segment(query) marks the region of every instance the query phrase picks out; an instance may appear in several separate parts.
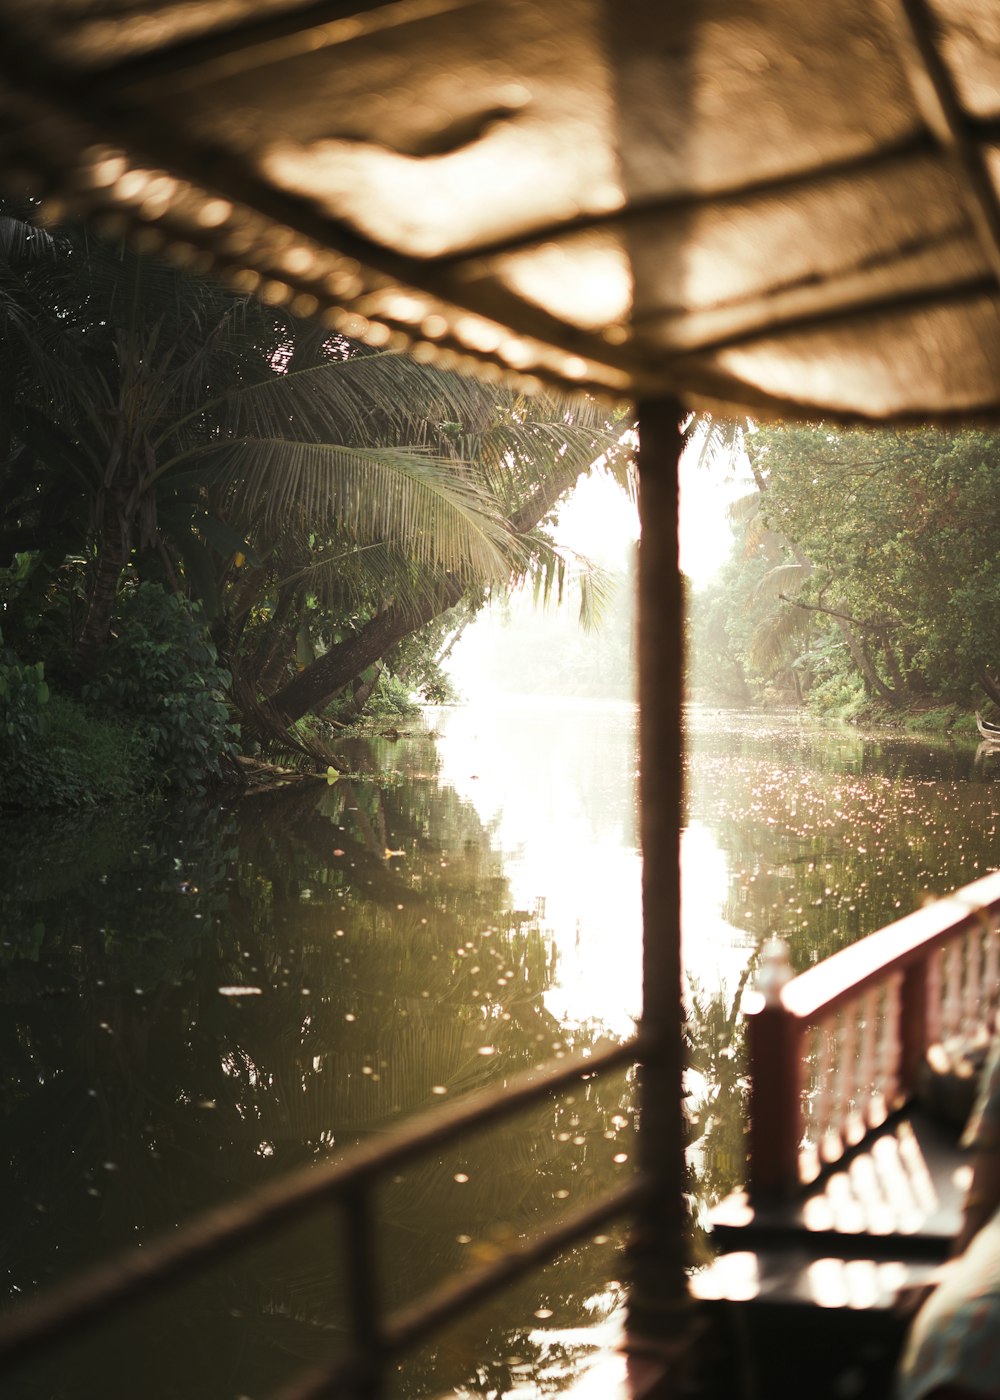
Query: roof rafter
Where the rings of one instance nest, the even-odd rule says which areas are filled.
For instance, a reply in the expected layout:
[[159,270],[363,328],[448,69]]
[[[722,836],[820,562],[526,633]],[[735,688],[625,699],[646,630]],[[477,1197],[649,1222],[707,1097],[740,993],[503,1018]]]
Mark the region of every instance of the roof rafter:
[[1000,200],[990,177],[971,123],[961,106],[954,81],[941,55],[934,20],[924,0],[889,0],[898,23],[899,52],[909,77],[915,100],[930,130],[942,149],[962,192],[968,216],[1000,286]]

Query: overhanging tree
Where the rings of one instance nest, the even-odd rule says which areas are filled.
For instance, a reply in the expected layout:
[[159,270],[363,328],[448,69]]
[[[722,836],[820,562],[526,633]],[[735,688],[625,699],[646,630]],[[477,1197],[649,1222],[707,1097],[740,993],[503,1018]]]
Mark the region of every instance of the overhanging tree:
[[[628,473],[618,427],[593,403],[544,400],[529,404],[512,394],[419,366],[401,356],[364,352],[276,310],[243,301],[71,229],[41,234],[20,211],[3,218],[0,293],[8,370],[2,496],[7,551],[32,546],[52,549],[38,505],[47,492],[74,504],[60,548],[87,560],[86,606],[76,639],[77,659],[86,667],[107,640],[122,579],[134,568],[204,599],[242,675],[244,695],[272,693],[277,711],[289,720],[321,704],[407,634],[463,597],[479,597],[535,571],[545,588],[560,584],[563,565],[539,528],[561,494],[604,452],[613,470]],[[300,675],[289,674],[306,613],[324,654],[307,659]],[[248,622],[267,618],[267,648],[243,646]]]
[[[498,566],[483,568],[474,557],[419,565],[410,571],[411,586],[404,590],[384,588],[371,615],[270,695],[272,706],[289,722],[321,707],[400,640],[470,596],[481,598],[485,590],[502,590],[533,574],[542,593],[563,588],[566,563],[554,549],[542,527],[560,500],[598,459],[627,484],[630,452],[621,442],[621,426],[609,422],[605,410],[587,400],[524,399],[475,384],[466,384],[466,417],[454,448],[461,471],[477,484],[491,504],[504,548]],[[584,573],[584,608],[595,579]]]

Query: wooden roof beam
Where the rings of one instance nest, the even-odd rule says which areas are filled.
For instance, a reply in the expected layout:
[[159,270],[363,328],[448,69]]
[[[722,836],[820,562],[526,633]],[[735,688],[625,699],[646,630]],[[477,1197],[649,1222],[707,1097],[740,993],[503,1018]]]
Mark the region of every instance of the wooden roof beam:
[[962,192],[968,217],[996,278],[1000,285],[1000,201],[984,160],[981,148],[973,133],[973,124],[961,104],[953,78],[940,53],[935,22],[924,0],[889,0],[896,19],[900,55],[922,116],[947,158]]

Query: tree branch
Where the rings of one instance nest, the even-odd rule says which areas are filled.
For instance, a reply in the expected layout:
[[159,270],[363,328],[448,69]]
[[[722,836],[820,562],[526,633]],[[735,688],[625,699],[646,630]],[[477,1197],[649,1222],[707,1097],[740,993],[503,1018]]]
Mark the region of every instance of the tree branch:
[[816,604],[812,605],[790,597],[780,592],[777,599],[792,606],[808,611],[820,613],[843,621],[864,631],[868,631],[880,634],[887,630],[897,628],[902,625],[899,620],[887,619],[876,622],[868,622],[861,620],[835,609]]

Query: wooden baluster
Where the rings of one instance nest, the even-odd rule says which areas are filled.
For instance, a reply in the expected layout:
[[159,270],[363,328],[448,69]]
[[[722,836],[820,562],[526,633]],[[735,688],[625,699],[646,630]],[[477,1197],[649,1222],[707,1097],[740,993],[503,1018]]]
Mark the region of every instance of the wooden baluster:
[[957,939],[952,939],[945,952],[945,989],[942,1009],[943,1039],[949,1039],[957,1035],[961,1029],[962,1011],[962,969],[961,946]]
[[983,977],[983,998],[991,1013],[989,1029],[992,1030],[992,1023],[1000,993],[1000,939],[995,922],[991,921],[985,936],[985,953]]
[[880,1094],[886,1113],[893,1111],[897,1105],[900,1088],[899,1068],[902,1051],[901,1022],[901,1005],[903,974],[896,971],[888,977],[884,990],[883,1018],[881,1030],[878,1063]]
[[816,1067],[818,1056],[818,1043],[814,1027],[803,1032],[803,1087],[801,1133],[801,1140],[804,1145],[811,1141],[814,1134],[815,1116],[815,1106],[817,1083]]
[[863,1135],[864,1128],[853,1102],[857,1084],[857,1027],[859,1002],[855,1000],[846,1004],[842,1011],[839,1044],[838,1102],[837,1107],[841,1138],[845,1148],[859,1142]]
[[928,955],[926,966],[926,1044],[935,1044],[943,1039],[942,993],[943,978],[942,973],[942,949],[936,948]]
[[899,1048],[896,1070],[897,1078],[897,1099],[904,1101],[915,1092],[928,1047],[936,1037],[931,1030],[931,1024],[940,1028],[941,981],[938,955],[934,954],[931,961],[918,959],[908,964],[903,971],[900,983]]
[[813,1027],[810,1037],[810,1052],[807,1062],[811,1067],[808,1101],[808,1112],[805,1116],[802,1148],[800,1152],[799,1170],[801,1180],[807,1183],[813,1181],[819,1172],[822,1161],[821,1149],[829,1115],[829,1027],[825,1022]]
[[961,1029],[964,1036],[974,1037],[983,1020],[983,1008],[981,1002],[982,985],[980,976],[983,932],[981,926],[976,926],[970,932],[965,941],[965,975],[963,1012]]
[[860,1112],[865,1125],[871,1125],[876,1120],[880,1123],[884,1118],[884,1112],[879,1116],[881,1104],[876,1102],[876,1040],[879,994],[878,989],[870,989],[864,996],[862,1002],[862,1029],[858,1070],[858,1083],[863,1096]]
[[816,1150],[821,1161],[831,1160],[839,1153],[840,1145],[833,1123],[835,1104],[833,1089],[833,1049],[838,1039],[836,1018],[820,1021],[818,1028],[819,1040],[819,1053],[817,1067],[818,1082],[816,1100]]

